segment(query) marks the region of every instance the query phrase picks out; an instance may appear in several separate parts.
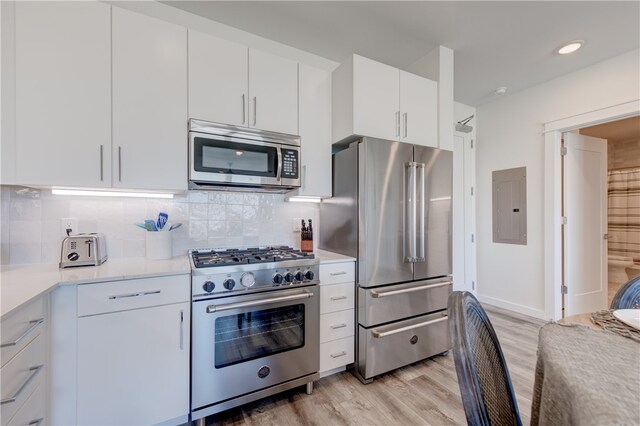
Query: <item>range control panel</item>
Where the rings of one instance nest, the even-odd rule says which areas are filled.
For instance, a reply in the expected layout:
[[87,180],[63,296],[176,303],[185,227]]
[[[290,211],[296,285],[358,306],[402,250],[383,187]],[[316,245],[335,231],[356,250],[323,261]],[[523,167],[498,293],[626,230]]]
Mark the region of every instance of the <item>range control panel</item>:
[[289,178],[296,179],[299,177],[298,174],[299,153],[297,150],[282,148],[283,161],[281,178]]

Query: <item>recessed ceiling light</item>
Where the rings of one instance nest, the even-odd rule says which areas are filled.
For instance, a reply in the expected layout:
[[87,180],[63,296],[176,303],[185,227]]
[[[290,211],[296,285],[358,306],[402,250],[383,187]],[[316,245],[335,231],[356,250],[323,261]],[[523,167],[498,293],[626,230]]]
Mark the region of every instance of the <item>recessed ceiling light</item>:
[[496,88],[494,92],[495,95],[503,95],[507,92],[508,88],[505,86],[501,86],[497,88]]
[[568,43],[567,43],[558,49],[558,54],[563,55],[572,53],[576,51],[581,48],[584,43],[584,40],[575,40]]

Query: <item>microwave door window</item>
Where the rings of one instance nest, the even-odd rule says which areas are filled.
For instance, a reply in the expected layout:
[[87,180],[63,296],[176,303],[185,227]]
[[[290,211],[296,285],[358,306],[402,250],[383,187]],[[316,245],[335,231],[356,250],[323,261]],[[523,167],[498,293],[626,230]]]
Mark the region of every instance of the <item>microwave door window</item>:
[[237,143],[230,143],[226,141],[222,141],[196,138],[195,163],[195,170],[200,171],[214,173],[258,176],[269,177],[276,177],[277,173],[277,148],[273,147]]

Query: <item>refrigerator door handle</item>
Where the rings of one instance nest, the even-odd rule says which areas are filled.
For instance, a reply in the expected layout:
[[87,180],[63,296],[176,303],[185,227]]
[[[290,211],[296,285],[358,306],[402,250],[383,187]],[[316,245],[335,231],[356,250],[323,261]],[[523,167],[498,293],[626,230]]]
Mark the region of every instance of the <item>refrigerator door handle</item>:
[[411,263],[415,262],[416,254],[416,212],[417,178],[416,174],[417,168],[417,163],[413,162],[407,162],[405,170],[406,174],[405,211],[405,230],[404,234],[405,244],[405,252],[404,259],[405,263]]
[[417,178],[420,186],[419,190],[419,197],[420,199],[418,207],[417,217],[418,237],[419,239],[417,256],[414,262],[424,262],[426,258],[425,253],[425,201],[426,190],[425,173],[425,163],[420,163],[416,165],[417,171]]

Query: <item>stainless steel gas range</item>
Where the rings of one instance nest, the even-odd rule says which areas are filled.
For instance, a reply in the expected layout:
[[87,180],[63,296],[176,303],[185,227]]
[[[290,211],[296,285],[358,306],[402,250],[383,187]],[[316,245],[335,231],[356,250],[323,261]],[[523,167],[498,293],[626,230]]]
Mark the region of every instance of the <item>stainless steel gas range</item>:
[[307,394],[313,391],[313,381],[318,379],[319,361],[319,261],[310,253],[304,253],[285,246],[237,249],[207,249],[191,250],[189,254],[192,270],[192,335],[191,398],[192,420],[202,419],[206,416],[295,387],[307,384]]

